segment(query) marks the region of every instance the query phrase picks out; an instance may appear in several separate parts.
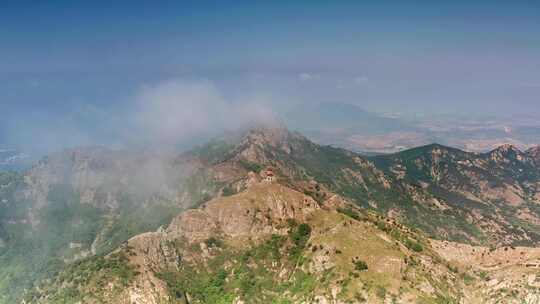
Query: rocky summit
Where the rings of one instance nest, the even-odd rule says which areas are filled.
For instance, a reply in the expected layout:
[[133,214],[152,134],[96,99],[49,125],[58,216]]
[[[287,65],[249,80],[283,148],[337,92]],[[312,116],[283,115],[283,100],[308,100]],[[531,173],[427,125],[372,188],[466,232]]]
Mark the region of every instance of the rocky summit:
[[392,154],[367,157],[344,149],[316,144],[300,134],[281,127],[259,127],[223,136],[181,154],[109,150],[100,148],[70,150],[48,157],[24,173],[2,173],[0,181],[0,303],[330,303],[536,303],[540,298],[540,171],[537,147],[523,152],[508,144],[487,153],[473,153],[435,144]]

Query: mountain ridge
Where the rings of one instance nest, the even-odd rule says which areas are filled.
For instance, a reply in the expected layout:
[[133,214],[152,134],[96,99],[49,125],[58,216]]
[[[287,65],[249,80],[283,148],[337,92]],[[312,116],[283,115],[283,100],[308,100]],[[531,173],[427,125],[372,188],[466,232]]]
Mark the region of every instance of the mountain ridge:
[[[121,151],[85,154],[74,150],[46,159],[23,175],[13,176],[21,188],[13,190],[4,186],[8,203],[0,206],[9,211],[22,196],[30,202],[14,216],[0,219],[0,238],[7,251],[0,256],[7,262],[14,258],[12,251],[21,232],[13,226],[33,234],[55,221],[59,210],[77,210],[58,228],[61,232],[76,223],[93,224],[80,231],[84,238],[67,236],[49,253],[51,257],[61,255],[68,266],[75,261],[94,256],[98,259],[135,235],[167,225],[182,210],[205,205],[211,198],[226,198],[248,192],[252,186],[269,179],[307,197],[323,207],[336,195],[350,202],[349,206],[377,214],[393,222],[410,227],[430,238],[467,243],[474,246],[538,245],[540,228],[539,210],[534,208],[540,199],[538,189],[538,170],[533,156],[536,150],[524,152],[505,147],[484,154],[467,152],[436,144],[388,155],[365,157],[345,149],[315,144],[301,134],[282,127],[274,128],[263,126],[249,129],[208,143],[181,154],[126,153]],[[9,268],[5,268],[6,278],[11,276]],[[124,260],[119,255],[113,261]],[[44,218],[43,213],[54,217]],[[133,223],[145,223],[137,227]],[[45,239],[52,237],[45,233]]]

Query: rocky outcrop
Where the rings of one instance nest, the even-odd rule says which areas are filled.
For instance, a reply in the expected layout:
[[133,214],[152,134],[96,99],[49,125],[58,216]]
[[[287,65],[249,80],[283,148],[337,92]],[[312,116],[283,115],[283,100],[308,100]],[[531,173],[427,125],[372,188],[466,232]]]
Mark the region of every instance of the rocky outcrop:
[[474,282],[472,289],[477,301],[484,303],[509,303],[513,304],[524,303],[534,303],[540,299],[540,262],[540,248],[520,247],[504,247],[496,249],[444,241],[431,240],[431,244],[436,252],[459,269],[471,269],[473,273],[481,274],[482,278]]
[[533,159],[538,167],[540,167],[540,146],[535,146],[537,147],[530,148],[530,149],[526,151],[526,154]]
[[263,164],[274,163],[276,160],[275,150],[286,155],[292,153],[301,149],[300,145],[309,142],[305,137],[297,133],[293,133],[282,127],[272,128],[260,127],[249,130],[236,146],[233,153],[235,161],[244,160],[254,163]]
[[273,233],[285,233],[287,220],[294,219],[303,222],[314,211],[320,208],[317,202],[310,197],[301,193],[276,183],[263,183],[253,186],[247,191],[231,197],[222,197],[208,202],[200,209],[192,210],[182,213],[179,217],[175,218],[167,229],[167,233],[175,237],[184,237],[190,242],[201,241],[213,235],[222,235],[228,237],[247,237],[256,238],[260,235],[267,235]]
[[[127,292],[134,303],[153,304],[168,299],[169,293],[165,283],[155,275],[164,269],[181,269],[182,263],[191,262],[210,257],[208,245],[204,241],[217,238],[257,240],[272,234],[286,234],[288,230],[287,220],[292,220],[304,222],[309,215],[320,208],[312,198],[301,193],[276,183],[266,183],[262,182],[251,186],[247,191],[228,197],[223,197],[212,200],[197,209],[188,210],[177,216],[165,230],[142,234],[132,238],[128,241],[124,248],[129,248],[130,256],[130,262],[141,273],[130,286]],[[179,242],[185,246],[189,244],[201,248],[200,256],[178,251],[176,244]]]
[[[393,245],[396,240],[371,224],[341,214],[336,210],[348,210],[351,216],[360,212],[350,202],[334,194],[321,204],[304,194],[277,183],[260,182],[251,186],[245,191],[229,197],[220,197],[206,203],[198,209],[188,210],[174,219],[167,229],[137,236],[129,240],[125,248],[129,248],[131,262],[141,273],[128,289],[131,299],[136,299],[136,303],[155,303],[159,300],[169,300],[170,291],[157,273],[166,269],[181,273],[187,265],[213,265],[211,261],[220,254],[222,249],[213,247],[210,241],[222,240],[237,250],[263,243],[272,235],[287,236],[291,230],[291,223],[306,223],[312,227],[309,247],[302,251],[307,263],[303,266],[288,262],[276,268],[278,262],[274,261],[267,265],[267,271],[276,271],[276,284],[282,280],[292,279],[296,271],[306,271],[316,277],[335,272],[330,281],[324,284],[325,291],[316,289],[308,298],[296,293],[286,295],[298,303],[347,303],[343,280],[354,270],[355,261],[367,260],[371,271],[377,278],[381,276],[397,291],[402,283],[399,278],[401,272],[408,266],[403,262],[401,248]],[[405,298],[417,299],[419,294],[434,295],[437,290],[432,286],[429,292],[417,288],[406,293]],[[382,299],[371,291],[358,291],[355,297],[368,299],[377,303]],[[237,293],[235,303],[246,303],[243,294]],[[226,258],[225,266],[234,263],[237,257]],[[416,277],[427,275],[411,269]],[[448,270],[440,270],[440,281]],[[255,267],[252,263],[246,261],[244,267]],[[398,225],[390,220],[387,225]],[[407,233],[396,226],[397,231]],[[351,279],[360,280],[361,276]]]
[[490,159],[496,162],[508,163],[512,160],[523,160],[524,158],[524,154],[518,148],[511,144],[505,144],[500,146],[492,151],[488,153]]

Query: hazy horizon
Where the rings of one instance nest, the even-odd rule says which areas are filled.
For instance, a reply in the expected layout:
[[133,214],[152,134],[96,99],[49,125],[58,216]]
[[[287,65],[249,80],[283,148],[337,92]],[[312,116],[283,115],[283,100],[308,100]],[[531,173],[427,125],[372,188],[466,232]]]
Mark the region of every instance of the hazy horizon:
[[0,125],[0,148],[18,147],[43,152],[72,146],[94,144],[123,145],[135,143],[178,142],[210,130],[234,127],[246,121],[284,115],[299,105],[310,106],[325,102],[346,103],[387,116],[398,116],[407,120],[444,117],[460,122],[472,117],[482,121],[492,118],[511,124],[539,119],[540,67],[540,6],[529,2],[477,1],[454,1],[450,3],[430,3],[419,1],[398,4],[388,1],[331,3],[320,1],[286,3],[260,3],[241,1],[230,4],[204,1],[114,4],[97,1],[85,4],[60,1],[39,4],[7,1],[0,4],[0,102],[2,115]]

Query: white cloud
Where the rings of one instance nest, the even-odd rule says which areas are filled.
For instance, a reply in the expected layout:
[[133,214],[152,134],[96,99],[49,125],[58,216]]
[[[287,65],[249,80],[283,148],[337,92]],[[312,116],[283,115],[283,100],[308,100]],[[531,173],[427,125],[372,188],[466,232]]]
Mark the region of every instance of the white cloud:
[[195,136],[218,130],[228,130],[238,128],[248,123],[273,123],[275,119],[272,110],[251,98],[237,98],[233,100],[227,99],[213,83],[208,81],[201,81],[195,82],[191,81],[173,80],[151,86],[144,87],[137,98],[137,109],[135,113],[134,120],[140,131],[149,141],[165,143],[177,143]]
[[[277,120],[272,109],[277,99],[269,96],[261,96],[260,92],[235,92],[233,98],[227,95],[211,81],[191,81],[180,79],[174,79],[143,86],[120,106],[102,108],[83,104],[60,116],[43,113],[30,114],[27,120],[12,119],[4,121],[3,128],[4,144],[20,148],[30,154],[47,154],[64,148],[81,146],[104,145],[120,148],[132,146],[155,147],[174,145],[187,147],[193,143],[202,141],[228,130],[235,130],[251,123],[268,124],[275,124]],[[0,152],[7,148],[2,146]]]

